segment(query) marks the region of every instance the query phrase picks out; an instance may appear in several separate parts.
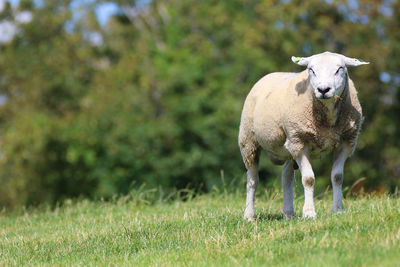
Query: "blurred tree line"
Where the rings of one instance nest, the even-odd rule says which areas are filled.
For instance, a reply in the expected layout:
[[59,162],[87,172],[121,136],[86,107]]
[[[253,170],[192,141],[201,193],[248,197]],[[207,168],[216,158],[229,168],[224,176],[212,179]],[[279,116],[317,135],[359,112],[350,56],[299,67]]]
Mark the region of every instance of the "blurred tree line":
[[[243,102],[252,85],[265,74],[277,71],[302,71],[289,60],[292,55],[305,56],[329,50],[372,62],[369,66],[349,70],[356,85],[366,118],[355,154],[346,166],[344,184],[351,185],[360,178],[366,177],[366,188],[382,187],[390,191],[400,184],[400,153],[399,138],[400,92],[400,1],[348,0],[236,0],[224,1],[208,0],[118,1],[88,1],[77,10],[72,7],[74,1],[63,0],[45,1],[21,1],[16,8],[6,3],[0,14],[0,21],[14,23],[16,31],[11,41],[0,43],[0,206],[13,206],[58,201],[68,197],[84,196],[95,198],[127,193],[131,188],[145,183],[147,187],[175,188],[190,187],[206,191],[221,181],[221,174],[228,180],[244,180],[245,171],[237,144],[238,125]],[[325,188],[329,183],[331,160],[329,156],[315,162],[318,187]],[[281,167],[274,166],[262,156],[261,178],[267,182],[279,184]],[[118,12],[104,25],[100,25],[96,16],[96,7],[111,2],[118,6]],[[17,15],[28,11],[31,18],[18,24]]]

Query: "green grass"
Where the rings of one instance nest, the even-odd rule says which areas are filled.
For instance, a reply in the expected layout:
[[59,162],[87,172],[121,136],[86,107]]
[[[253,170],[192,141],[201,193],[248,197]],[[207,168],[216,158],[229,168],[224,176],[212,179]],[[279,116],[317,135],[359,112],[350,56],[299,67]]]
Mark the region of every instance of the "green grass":
[[[30,210],[18,215],[4,214],[0,216],[0,265],[105,265],[164,266],[271,266],[279,265],[294,266],[398,266],[400,258],[400,198],[385,196],[354,199],[346,199],[344,203],[348,211],[344,214],[332,215],[330,211],[331,207],[330,195],[316,200],[317,220],[304,220],[298,217],[292,220],[284,220],[281,216],[282,198],[280,194],[272,193],[261,193],[256,202],[257,221],[253,223],[243,221],[242,216],[245,198],[243,194],[222,192],[197,197],[186,201],[173,201],[148,205],[137,199],[121,199],[111,202],[100,202],[81,201],[74,203],[67,202],[61,207],[54,209],[43,209]],[[295,208],[297,213],[301,212],[302,199],[296,199]]]

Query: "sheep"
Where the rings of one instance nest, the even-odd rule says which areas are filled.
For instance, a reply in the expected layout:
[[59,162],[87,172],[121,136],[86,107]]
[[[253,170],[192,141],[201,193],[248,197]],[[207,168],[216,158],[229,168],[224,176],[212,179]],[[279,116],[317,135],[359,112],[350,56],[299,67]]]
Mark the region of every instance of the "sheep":
[[258,170],[259,157],[261,149],[265,149],[273,163],[284,165],[281,177],[281,181],[283,189],[283,217],[288,218],[294,218],[293,197],[293,188],[294,170],[298,168],[301,174],[305,197],[302,213],[303,218],[315,218],[316,214],[313,199],[315,177],[310,160],[333,149],[334,156],[331,178],[333,190],[333,198],[332,213],[343,212],[342,194],[343,170],[346,159],[352,155],[355,149],[363,118],[362,111],[354,85],[347,72],[347,66],[357,66],[370,63],[335,53],[325,52],[308,57],[292,57],[292,61],[301,66],[307,66],[307,69],[299,73],[290,73],[278,72],[269,74],[260,79],[252,88],[245,101],[242,112],[238,139],[240,150],[247,172],[247,192],[244,218],[250,221],[254,220],[254,208],[255,192],[259,181]]

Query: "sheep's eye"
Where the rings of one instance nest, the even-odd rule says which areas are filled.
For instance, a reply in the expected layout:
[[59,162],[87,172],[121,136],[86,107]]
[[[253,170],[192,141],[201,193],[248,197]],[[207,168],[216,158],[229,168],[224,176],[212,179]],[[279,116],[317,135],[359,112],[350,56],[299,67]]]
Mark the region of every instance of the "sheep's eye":
[[316,75],[312,68],[309,68],[309,72],[311,72],[315,77]]
[[335,74],[335,75],[339,74],[340,70],[344,68],[343,67],[339,67]]

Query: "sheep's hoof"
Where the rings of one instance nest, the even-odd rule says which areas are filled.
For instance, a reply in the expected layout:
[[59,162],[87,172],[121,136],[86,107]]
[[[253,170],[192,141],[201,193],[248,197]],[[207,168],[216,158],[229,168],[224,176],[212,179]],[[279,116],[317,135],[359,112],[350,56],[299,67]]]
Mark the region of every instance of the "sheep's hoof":
[[243,217],[246,221],[253,222],[255,221],[254,214],[255,213],[248,212],[246,210]]
[[344,213],[346,212],[342,203],[341,205],[335,206],[332,208],[332,213],[336,214],[337,213]]
[[283,211],[283,217],[286,219],[293,219],[295,215],[294,212],[295,211],[286,211],[288,212]]
[[255,220],[254,216],[244,216],[244,220],[245,220],[249,222],[254,222]]
[[312,219],[316,218],[316,213],[314,208],[303,208],[303,216],[301,217],[306,218],[312,218]]

